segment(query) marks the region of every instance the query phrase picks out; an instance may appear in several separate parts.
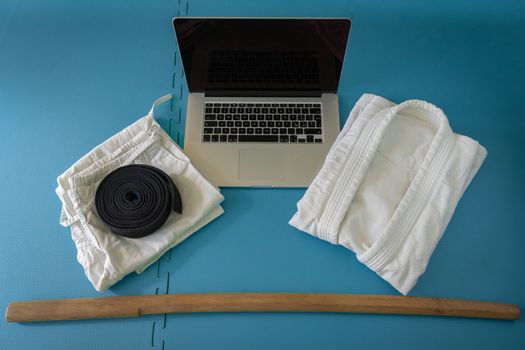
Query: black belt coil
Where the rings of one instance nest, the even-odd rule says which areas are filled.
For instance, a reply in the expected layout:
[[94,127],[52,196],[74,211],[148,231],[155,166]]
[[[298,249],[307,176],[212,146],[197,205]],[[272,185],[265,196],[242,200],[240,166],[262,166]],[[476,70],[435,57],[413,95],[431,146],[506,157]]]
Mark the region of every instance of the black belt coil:
[[169,176],[161,170],[153,166],[133,164],[121,167],[113,171],[102,180],[97,189],[95,197],[95,205],[99,216],[113,233],[130,238],[140,238],[153,233],[165,223],[172,210],[178,213],[182,213],[182,203],[179,191]]

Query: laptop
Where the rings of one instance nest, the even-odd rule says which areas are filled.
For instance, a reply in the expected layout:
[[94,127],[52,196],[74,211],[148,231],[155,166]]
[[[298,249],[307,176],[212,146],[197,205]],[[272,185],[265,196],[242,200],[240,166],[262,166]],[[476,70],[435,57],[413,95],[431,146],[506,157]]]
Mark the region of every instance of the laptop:
[[186,119],[184,151],[203,175],[216,186],[251,187],[307,187],[319,171],[329,150],[340,130],[337,92],[351,25],[350,19],[342,18],[209,18],[177,17],[172,20],[189,92]]

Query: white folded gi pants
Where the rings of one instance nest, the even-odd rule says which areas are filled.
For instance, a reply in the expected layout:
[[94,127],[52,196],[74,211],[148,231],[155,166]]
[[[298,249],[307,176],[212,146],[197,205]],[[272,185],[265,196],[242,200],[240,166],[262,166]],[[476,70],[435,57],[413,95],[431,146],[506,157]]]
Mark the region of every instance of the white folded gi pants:
[[[172,98],[170,94],[156,100],[148,114],[90,151],[59,177],[56,191],[63,205],[60,224],[70,227],[72,237],[77,249],[77,259],[83,267],[88,278],[97,291],[102,291],[108,288],[133,271],[140,273],[162,256],[166,252],[218,216],[224,212],[219,205],[224,199],[217,188],[210,184],[194,167],[188,158],[159,125],[154,118],[154,106]],[[183,205],[183,214],[172,212],[162,227],[154,233],[138,240],[116,235],[110,231],[97,215],[94,198],[98,185],[104,177],[117,168],[129,164],[146,164],[159,168],[169,175],[180,192]]]

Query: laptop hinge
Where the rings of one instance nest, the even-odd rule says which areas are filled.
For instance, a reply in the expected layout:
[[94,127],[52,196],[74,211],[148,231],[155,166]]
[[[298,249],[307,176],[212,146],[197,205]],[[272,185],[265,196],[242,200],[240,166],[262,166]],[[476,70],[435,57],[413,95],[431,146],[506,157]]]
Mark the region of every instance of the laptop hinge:
[[321,97],[322,92],[318,90],[306,91],[301,91],[293,90],[287,91],[283,90],[279,91],[274,90],[270,91],[254,90],[244,89],[246,90],[209,90],[205,91],[205,96],[208,97]]

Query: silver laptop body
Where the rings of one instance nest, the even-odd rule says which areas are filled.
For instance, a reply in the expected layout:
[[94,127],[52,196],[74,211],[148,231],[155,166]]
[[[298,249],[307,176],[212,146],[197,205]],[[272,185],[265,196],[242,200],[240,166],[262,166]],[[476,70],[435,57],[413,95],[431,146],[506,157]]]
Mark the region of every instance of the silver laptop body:
[[187,111],[184,150],[198,170],[215,186],[258,187],[307,187],[318,172],[330,148],[340,131],[338,101],[336,93],[350,28],[350,19],[278,18],[196,18],[182,17],[173,20],[176,35],[190,92]]

